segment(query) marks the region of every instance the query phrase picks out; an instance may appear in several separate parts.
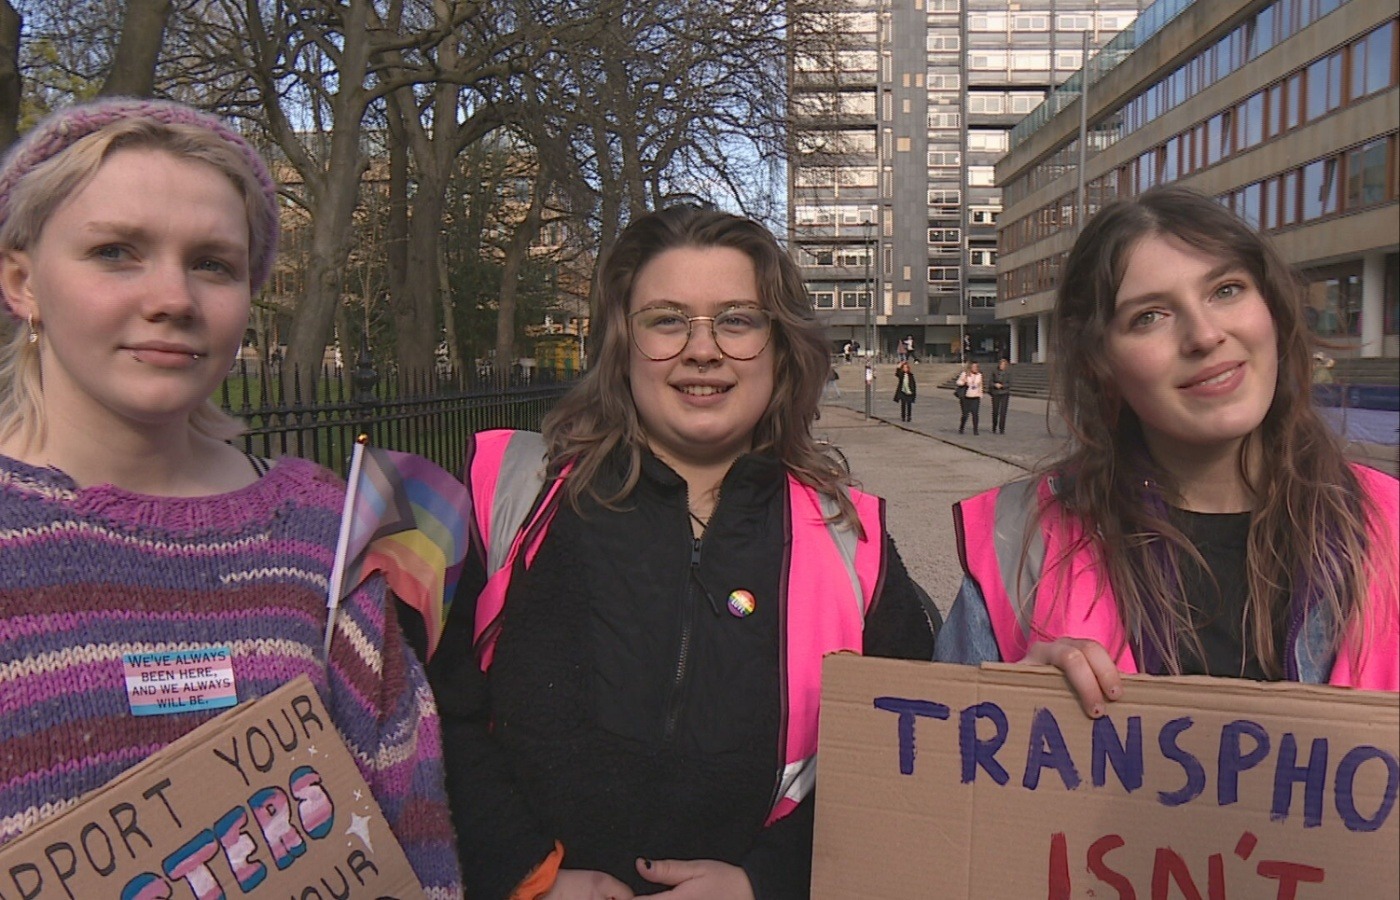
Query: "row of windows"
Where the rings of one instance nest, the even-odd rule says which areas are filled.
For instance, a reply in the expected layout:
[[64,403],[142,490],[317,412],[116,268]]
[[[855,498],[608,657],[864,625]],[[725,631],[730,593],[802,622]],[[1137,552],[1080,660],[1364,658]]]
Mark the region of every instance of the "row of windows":
[[1123,111],[1123,134],[1130,134],[1216,82],[1239,70],[1242,66],[1344,4],[1347,0],[1278,0],[1255,15],[1128,104]]
[[1047,71],[1053,68],[1057,70],[1078,70],[1083,64],[1082,50],[1078,49],[1068,49],[1051,52],[1045,49],[1004,51],[978,48],[969,50],[967,57],[968,71],[1009,72],[1034,72]]
[[799,205],[794,207],[794,219],[797,225],[845,225],[862,226],[876,221],[878,212],[875,206],[843,206]]
[[1241,152],[1396,84],[1400,74],[1396,48],[1397,23],[1393,20],[1297,70],[1150,152],[1163,155],[1161,164],[1184,174],[1213,164],[1234,153]]
[[[968,12],[967,27],[969,32],[991,32],[1005,34],[1033,31],[1046,31],[1050,29],[1051,17],[1048,11],[1016,12]],[[1085,11],[1061,13],[1054,17],[1055,30],[1059,32],[1071,32],[1094,31],[1113,33],[1126,29],[1136,17],[1136,13],[1128,11],[1099,11],[1096,18],[1094,11]]]
[[1010,92],[970,91],[966,99],[966,108],[969,114],[986,114],[990,115],[1009,114],[1028,114],[1044,100],[1044,91],[1016,91]]
[[794,94],[791,99],[791,108],[794,115],[799,117],[832,118],[844,116],[873,118],[875,111],[875,95],[873,91],[850,91],[848,92],[807,92]]
[[1350,149],[1339,155],[1318,160],[1248,185],[1225,195],[1222,200],[1239,215],[1267,231],[1347,211],[1356,211],[1400,196],[1395,181],[1397,142],[1394,134]]
[[[1126,193],[1139,193],[1155,185],[1171,182],[1280,136],[1337,109],[1400,83],[1400,62],[1397,58],[1398,25],[1393,19],[1339,49],[1305,65],[1226,109],[1174,136],[1120,167],[1114,177]],[[1008,252],[1049,235],[1044,226],[1065,205],[1063,196],[1004,230],[1002,247]],[[1023,193],[1014,188],[1007,191],[1007,195]]]
[[[1246,62],[1296,34],[1323,16],[1345,4],[1349,0],[1276,0],[1122,107],[1093,125],[1087,153],[1092,156],[1235,71]],[[1014,204],[1062,175],[1077,160],[1077,141],[1039,164],[1025,177],[1008,186],[1005,197],[1007,204]]]
[[876,148],[876,138],[873,131],[859,130],[822,130],[820,131],[801,131],[796,134],[795,140],[797,153],[805,155],[821,153],[842,155],[873,154]]
[[873,263],[873,253],[870,247],[857,245],[840,247],[826,246],[802,246],[799,264],[811,267],[837,267],[860,268]]
[[874,166],[862,167],[841,167],[805,166],[796,169],[794,176],[794,184],[798,187],[826,188],[837,189],[841,187],[874,187],[877,183],[877,170]]
[[[1230,191],[1219,198],[1235,212],[1267,231],[1320,220],[1400,199],[1396,173],[1400,163],[1400,151],[1396,134],[1392,133]],[[1023,218],[1000,232],[1003,253],[1028,244],[1028,234],[1037,234],[1033,241],[1076,226],[1074,194],[1067,194],[1032,217]],[[1054,289],[1058,275],[1059,257],[1038,260],[998,276],[1003,297],[1012,298]],[[1087,216],[1119,196],[1136,195],[1133,183],[1115,173],[1089,183],[1086,193]]]
[[1154,184],[1172,181],[1308,123],[1347,104],[1354,103],[1400,82],[1400,61],[1396,54],[1397,25],[1394,19],[1332,53],[1313,62],[1147,152],[1127,164],[1125,173],[1141,192]]
[[868,305],[871,294],[867,290],[845,291],[830,291],[818,290],[809,292],[809,297],[814,308],[819,309],[835,309],[838,292],[840,297],[840,309],[863,309]]

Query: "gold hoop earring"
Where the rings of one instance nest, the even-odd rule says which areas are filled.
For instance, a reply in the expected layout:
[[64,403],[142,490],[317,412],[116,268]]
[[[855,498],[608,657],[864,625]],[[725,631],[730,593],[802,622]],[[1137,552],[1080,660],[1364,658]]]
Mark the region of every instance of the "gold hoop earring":
[[27,318],[28,333],[27,338],[27,343],[32,344],[37,343],[39,336],[35,326],[32,312]]

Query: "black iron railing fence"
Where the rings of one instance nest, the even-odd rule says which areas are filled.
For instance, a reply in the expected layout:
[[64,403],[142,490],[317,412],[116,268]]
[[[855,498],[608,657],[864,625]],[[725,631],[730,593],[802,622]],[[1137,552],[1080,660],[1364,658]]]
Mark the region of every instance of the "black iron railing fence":
[[476,431],[492,428],[539,429],[543,416],[572,384],[578,373],[545,369],[519,373],[503,383],[491,379],[433,371],[380,374],[369,368],[324,368],[309,385],[288,367],[273,367],[239,361],[216,395],[215,402],[248,424],[248,431],[239,439],[244,450],[265,457],[293,455],[311,459],[344,475],[357,435],[367,434],[371,444],[425,456],[453,474],[460,474],[467,438]]

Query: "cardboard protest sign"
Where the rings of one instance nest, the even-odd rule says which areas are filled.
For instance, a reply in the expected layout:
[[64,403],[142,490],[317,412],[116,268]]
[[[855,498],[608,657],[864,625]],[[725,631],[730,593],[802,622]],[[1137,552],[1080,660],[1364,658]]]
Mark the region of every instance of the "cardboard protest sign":
[[258,701],[243,704],[184,736],[90,795],[77,806],[0,848],[0,900],[221,900],[226,897],[385,900],[422,900],[423,893],[402,851],[308,678],[303,676]]
[[1156,900],[1311,900],[1400,896],[1400,763],[1400,695],[1291,684],[1259,684],[1235,679],[1128,677],[1122,699],[1099,721],[1086,718],[1057,670],[1022,666],[971,667],[875,659],[839,653],[824,660],[813,882],[813,900],[1138,898]]

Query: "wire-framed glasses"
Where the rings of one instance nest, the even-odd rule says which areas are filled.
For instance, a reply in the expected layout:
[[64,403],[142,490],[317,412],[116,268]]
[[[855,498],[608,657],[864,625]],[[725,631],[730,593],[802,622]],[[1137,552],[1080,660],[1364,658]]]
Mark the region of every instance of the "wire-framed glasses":
[[753,359],[764,350],[772,333],[772,317],[763,309],[752,306],[737,306],[725,310],[714,316],[688,316],[680,310],[669,307],[649,307],[628,315],[629,326],[634,344],[645,357],[653,361],[665,361],[680,355],[688,344],[695,322],[703,322],[709,325],[715,343],[723,357],[741,361]]

